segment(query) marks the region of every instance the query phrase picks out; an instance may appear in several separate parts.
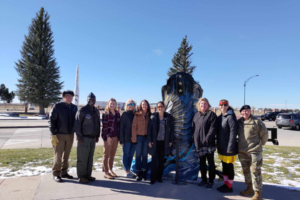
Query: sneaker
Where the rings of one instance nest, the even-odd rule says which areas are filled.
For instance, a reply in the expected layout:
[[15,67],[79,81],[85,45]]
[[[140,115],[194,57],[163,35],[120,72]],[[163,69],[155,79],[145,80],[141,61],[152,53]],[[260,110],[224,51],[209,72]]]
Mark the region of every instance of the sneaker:
[[207,183],[206,188],[206,189],[210,190],[214,187],[214,183],[209,183],[211,182]]
[[63,182],[60,176],[55,176],[53,177],[54,181],[59,182]]
[[127,178],[132,178],[133,176],[133,174],[129,172],[127,173],[125,172],[124,176]]
[[206,182],[202,180],[199,184],[198,182],[198,186],[201,187],[207,185],[207,182]]
[[67,174],[61,176],[62,178],[73,179],[73,176],[72,176],[67,173]]

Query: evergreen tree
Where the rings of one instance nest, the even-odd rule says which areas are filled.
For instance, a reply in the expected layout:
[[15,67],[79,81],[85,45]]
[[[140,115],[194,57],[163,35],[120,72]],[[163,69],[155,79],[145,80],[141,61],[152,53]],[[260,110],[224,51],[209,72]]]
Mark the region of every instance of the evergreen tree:
[[4,86],[6,85],[2,84],[1,83],[0,90],[0,100],[3,101],[7,103],[11,103],[15,96],[15,94],[12,90],[12,92],[9,92],[9,89]]
[[21,54],[22,58],[15,63],[16,67],[15,68],[19,75],[17,87],[18,89],[16,93],[21,101],[32,104],[39,105],[39,113],[44,114],[45,112],[44,107],[50,106],[48,105],[62,100],[60,96],[63,82],[60,82],[59,66],[57,66],[56,59],[54,58],[53,37],[53,32],[52,32],[49,20],[50,17],[43,7],[42,7],[36,17],[32,19],[32,23],[29,27],[29,31],[28,36],[25,36],[25,40],[22,47]]
[[194,54],[190,52],[192,50],[193,46],[189,44],[187,40],[187,36],[184,37],[181,43],[181,45],[178,49],[177,53],[175,53],[173,58],[172,61],[173,67],[170,67],[168,72],[168,76],[170,76],[178,72],[184,72],[191,75],[196,67],[197,66],[191,66],[191,64],[190,57]]

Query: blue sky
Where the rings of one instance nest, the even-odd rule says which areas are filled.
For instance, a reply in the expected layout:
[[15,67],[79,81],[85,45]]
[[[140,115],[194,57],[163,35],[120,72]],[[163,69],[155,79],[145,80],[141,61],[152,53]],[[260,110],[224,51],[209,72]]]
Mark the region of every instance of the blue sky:
[[[204,96],[208,98],[213,106],[217,106],[220,99],[227,98],[232,106],[239,107],[243,105],[244,97],[244,81],[252,75],[260,75],[247,82],[246,103],[256,107],[284,108],[287,100],[287,108],[300,108],[299,76],[300,68],[300,1],[280,0],[219,0],[205,1],[153,0],[149,1],[135,0],[88,1],[62,0],[44,0],[28,1],[0,0],[0,83],[4,83],[11,90],[16,90],[18,75],[14,68],[16,62],[20,57],[20,50],[31,21],[42,6],[51,16],[50,20],[54,36],[55,56],[61,71],[61,79],[64,83],[64,89],[74,89],[76,67],[78,63],[80,70],[80,104],[85,103],[87,94],[93,91],[99,100],[106,101],[113,96],[118,101],[123,102],[130,98],[140,101],[146,99],[153,103],[161,100],[161,88],[166,82],[168,68],[172,66],[171,61],[185,34],[193,47],[192,63],[198,67],[193,76],[201,85],[204,90]],[[13,102],[20,102],[17,98]]]

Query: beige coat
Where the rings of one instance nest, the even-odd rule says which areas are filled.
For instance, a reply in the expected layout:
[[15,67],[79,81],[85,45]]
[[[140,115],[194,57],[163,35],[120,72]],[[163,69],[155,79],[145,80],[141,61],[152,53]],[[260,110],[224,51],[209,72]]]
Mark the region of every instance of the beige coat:
[[146,120],[142,112],[136,112],[134,116],[134,118],[132,124],[132,139],[131,137],[132,143],[136,143],[137,141],[137,135],[146,136],[147,136],[147,128],[149,120],[149,116],[147,114]]
[[245,121],[243,117],[238,120],[238,148],[239,152],[242,152],[255,154],[262,153],[262,146],[263,144],[264,146],[268,139],[268,131],[264,123],[260,120],[251,115],[249,119],[250,120]]

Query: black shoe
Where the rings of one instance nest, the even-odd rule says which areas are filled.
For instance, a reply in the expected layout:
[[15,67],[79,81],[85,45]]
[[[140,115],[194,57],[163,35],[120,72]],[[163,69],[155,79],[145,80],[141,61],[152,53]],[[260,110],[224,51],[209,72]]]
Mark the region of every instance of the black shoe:
[[198,182],[198,186],[200,187],[208,185],[206,184],[208,183],[202,180],[199,184]]
[[156,181],[150,181],[150,183],[152,186],[155,182]]
[[90,181],[95,181],[96,179],[96,178],[91,176],[91,177],[86,178]]
[[156,180],[160,183],[162,183],[163,182],[161,178],[160,180]]
[[210,182],[206,185],[206,189],[210,190],[214,187],[214,183],[210,183]]
[[229,188],[227,185],[226,187],[220,188],[218,191],[222,193],[232,193],[233,192],[233,188]]
[[137,173],[136,181],[141,181],[142,179],[142,173],[143,172],[139,171]]
[[53,179],[57,182],[63,182],[63,181],[60,176],[54,176]]
[[73,176],[72,176],[67,173],[67,174],[61,176],[62,178],[73,179]]
[[147,171],[143,171],[142,173],[142,177],[144,180],[145,182],[147,179]]
[[224,188],[229,187],[225,184],[224,184],[216,189],[218,190],[218,191],[223,189]]

